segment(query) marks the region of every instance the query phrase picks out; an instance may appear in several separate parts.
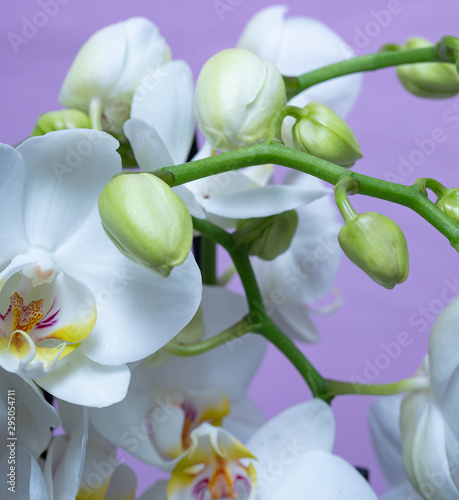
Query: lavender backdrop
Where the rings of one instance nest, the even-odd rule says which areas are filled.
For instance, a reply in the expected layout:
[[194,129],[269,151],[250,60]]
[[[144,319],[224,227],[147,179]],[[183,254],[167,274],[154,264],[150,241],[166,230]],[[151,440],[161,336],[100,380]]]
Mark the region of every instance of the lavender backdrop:
[[[157,24],[171,47],[175,58],[183,58],[190,63],[196,77],[203,63],[218,50],[233,46],[247,20],[259,9],[274,2],[263,0],[197,0],[193,1],[115,0],[30,0],[3,3],[0,18],[0,40],[1,62],[0,100],[1,106],[0,141],[14,145],[29,134],[39,113],[58,109],[57,96],[68,67],[80,46],[94,31],[108,24],[136,15],[146,16]],[[390,292],[372,282],[344,258],[336,284],[342,293],[346,305],[333,316],[316,318],[324,340],[318,345],[305,347],[304,351],[327,377],[349,380],[354,375],[376,383],[390,382],[412,375],[426,353],[430,327],[442,309],[459,291],[459,257],[446,240],[416,215],[401,207],[362,197],[352,199],[359,211],[380,211],[398,222],[407,237],[411,260],[409,280]],[[398,83],[392,69],[365,75],[362,94],[349,120],[361,144],[365,158],[356,165],[356,171],[383,178],[390,174],[397,175],[408,185],[420,176],[434,176],[448,186],[459,185],[457,170],[459,115],[459,98],[428,102],[407,94]],[[375,51],[385,42],[404,42],[407,37],[417,35],[435,41],[445,34],[458,35],[459,3],[454,0],[357,0],[351,2],[337,2],[330,0],[289,0],[290,14],[317,17],[338,32],[360,54]],[[372,452],[366,422],[366,410],[371,401],[370,397],[342,397],[333,402],[338,424],[335,450],[351,462],[371,469],[372,483],[378,493],[386,489]],[[263,365],[251,387],[250,394],[269,418],[283,409],[310,397],[302,380],[279,353],[270,349]],[[394,360],[385,355],[385,346],[398,341],[399,332],[406,332],[409,345],[398,349]],[[8,33],[20,34],[28,23],[29,40],[14,49],[8,38]],[[141,491],[153,482],[151,470],[137,463]],[[442,129],[442,142],[436,142],[428,153],[422,152],[422,142],[439,133],[436,129]],[[377,12],[390,8],[393,13],[382,21]],[[403,167],[401,157],[409,163]]]

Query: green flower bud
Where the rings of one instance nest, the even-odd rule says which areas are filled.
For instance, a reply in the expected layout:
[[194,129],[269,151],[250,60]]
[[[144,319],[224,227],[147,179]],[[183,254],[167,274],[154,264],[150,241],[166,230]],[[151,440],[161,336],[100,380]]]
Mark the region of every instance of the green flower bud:
[[297,228],[298,222],[298,213],[294,210],[290,210],[277,215],[272,216],[261,219],[245,219],[238,222],[235,239],[243,243],[249,242],[249,254],[268,261],[272,260],[283,253],[289,248]]
[[459,222],[459,188],[452,188],[447,191],[445,195],[439,197],[436,204],[444,213],[457,222]]
[[191,216],[185,204],[165,182],[153,175],[145,173],[137,174],[120,175],[111,180],[101,193],[98,204],[103,227],[109,237],[123,255],[135,262],[166,277],[170,274],[172,268],[183,263],[190,251],[193,237],[193,228]]
[[310,154],[345,167],[352,167],[358,159],[363,158],[358,141],[351,128],[333,111],[325,105],[317,102],[311,102],[303,110],[304,116],[300,118],[294,126],[292,132],[293,140],[293,144],[296,149]]
[[43,135],[49,132],[60,130],[78,128],[91,128],[89,118],[83,111],[72,109],[66,109],[47,113],[40,115],[34,129],[31,134],[31,136],[38,136]]
[[[446,98],[455,96],[459,91],[459,77],[456,68],[453,64],[445,63],[415,63],[397,66],[397,73],[398,77],[405,89],[416,96],[428,98]],[[403,49],[412,49],[428,47],[434,45],[428,41],[422,38],[410,38],[405,45]]]
[[197,82],[195,96],[195,113],[199,128],[214,149],[224,151],[232,150],[252,144],[264,138],[269,128],[272,117],[286,105],[286,91],[282,76],[273,64],[260,58],[253,53],[242,49],[227,49],[218,53],[208,60],[202,69]]
[[372,212],[358,214],[352,219],[348,220],[339,232],[338,239],[341,247],[349,259],[366,273],[377,283],[386,288],[391,289],[397,284],[405,281],[408,275],[409,267],[407,244],[403,233],[397,224],[386,216]]

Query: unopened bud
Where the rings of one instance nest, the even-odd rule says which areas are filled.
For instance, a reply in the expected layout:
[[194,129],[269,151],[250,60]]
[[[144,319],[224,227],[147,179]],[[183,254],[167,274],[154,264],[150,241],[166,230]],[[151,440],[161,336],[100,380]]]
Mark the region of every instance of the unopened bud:
[[351,261],[365,272],[377,283],[386,288],[391,289],[396,285],[406,280],[409,269],[409,263],[407,245],[405,237],[399,226],[389,218],[383,215],[372,212],[358,214],[347,222],[340,230],[338,237],[340,245],[344,252]]
[[293,128],[293,144],[296,149],[345,167],[352,167],[358,159],[362,158],[362,154],[356,137],[351,128],[333,111],[325,105],[317,102],[311,102],[303,110],[304,116],[299,119]]
[[208,60],[202,69],[197,82],[195,98],[195,113],[199,128],[215,150],[227,151],[253,144],[265,137],[272,118],[286,103],[286,94],[284,82],[277,68],[271,63],[246,50],[240,49],[227,49],[218,53]]
[[89,118],[83,111],[72,109],[67,109],[58,111],[50,112],[40,115],[34,129],[31,134],[31,136],[40,136],[53,131],[78,128],[91,128]]
[[239,221],[235,235],[237,240],[239,234],[241,241],[249,241],[249,254],[268,261],[272,260],[283,253],[289,248],[297,228],[298,222],[298,215],[295,210],[291,210],[263,219],[246,219]]
[[[417,96],[427,98],[445,98],[452,97],[459,93],[459,76],[454,64],[435,62],[417,63],[397,66],[397,75],[403,86],[411,93]],[[412,49],[430,47],[434,44],[422,38],[409,38],[403,49]]]
[[459,222],[459,188],[452,188],[447,191],[443,196],[440,196],[436,202],[436,204],[444,213],[457,222]]
[[172,268],[183,263],[190,251],[193,237],[193,227],[190,214],[185,204],[167,184],[154,175],[142,173],[136,174],[119,175],[109,182],[102,192],[99,198],[99,211],[104,229],[109,237],[123,255],[137,263],[166,277],[170,274]]

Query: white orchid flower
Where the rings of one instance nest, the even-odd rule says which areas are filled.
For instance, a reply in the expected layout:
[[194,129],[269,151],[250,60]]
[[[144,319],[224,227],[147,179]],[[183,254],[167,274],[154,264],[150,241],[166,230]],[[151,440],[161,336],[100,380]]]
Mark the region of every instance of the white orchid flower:
[[[281,5],[274,5],[260,10],[247,24],[238,42],[238,47],[250,50],[262,58],[275,64],[283,76],[296,76],[354,56],[352,49],[342,38],[321,22],[313,18],[301,17],[284,18],[289,7]],[[321,83],[299,94],[289,101],[290,105],[303,107],[312,101],[317,101],[326,105],[343,118],[347,116],[353,107],[361,88],[362,77],[358,74],[353,74]],[[289,117],[284,121],[283,138],[285,143],[292,148],[291,127],[296,121]]]
[[[53,406],[47,403],[36,385],[0,368],[0,417],[2,449],[0,453],[0,468],[4,477],[0,484],[0,498],[7,499],[27,498],[31,500],[47,500],[46,493],[46,488],[39,464],[37,460],[49,444],[51,437],[50,427],[57,428],[62,421]],[[14,467],[15,475],[10,477],[15,479],[14,492],[11,488],[7,474],[11,471],[10,467]]]
[[[296,340],[314,342],[318,340],[318,333],[309,315],[315,311],[308,304],[320,299],[330,291],[337,274],[341,256],[341,251],[338,244],[337,237],[341,225],[338,221],[336,208],[328,195],[297,209],[299,221],[295,235],[288,250],[270,262],[256,258],[252,259],[253,266],[268,313],[283,331]],[[291,172],[283,182],[305,192],[313,192],[324,188],[322,181],[299,172]]]
[[79,109],[89,114],[93,105],[102,115],[104,129],[116,134],[122,133],[122,125],[129,117],[131,102],[135,91],[142,92],[156,85],[156,71],[170,60],[170,50],[155,24],[144,18],[136,17],[106,27],[94,33],[82,47],[78,53],[64,81],[58,101],[66,107]]
[[0,188],[2,209],[0,219],[0,366],[27,379],[32,379],[48,392],[61,399],[88,406],[104,406],[120,400],[125,396],[131,375],[126,363],[140,360],[155,352],[174,337],[192,318],[199,304],[201,284],[200,274],[192,256],[165,281],[125,258],[115,248],[103,231],[97,209],[97,199],[100,192],[113,175],[121,171],[120,158],[116,151],[119,143],[106,133],[79,129],[55,132],[26,140],[16,148],[0,144]]
[[126,466],[119,463],[115,447],[96,432],[89,423],[87,408],[66,404],[60,400],[59,409],[66,434],[54,437],[47,453],[44,469],[44,475],[50,500],[72,499],[105,500],[135,500],[135,493],[137,482],[134,472]]
[[[263,421],[259,411],[245,395],[247,388],[263,357],[266,345],[264,339],[248,334],[244,337],[231,341],[207,353],[187,358],[175,358],[165,361],[159,366],[149,366],[149,360],[132,370],[132,381],[126,398],[121,402],[109,407],[90,411],[91,422],[102,435],[146,463],[171,471],[190,445],[190,433],[203,422],[210,422],[216,425],[222,424],[241,439],[246,440]],[[226,329],[247,312],[246,304],[242,297],[220,287],[204,287],[202,309],[205,334],[203,338],[208,338]]]
[[[403,462],[406,474],[412,485],[422,498],[429,500],[459,499],[459,425],[457,417],[459,410],[459,388],[456,375],[459,364],[459,352],[454,347],[457,343],[459,315],[459,299],[457,298],[446,307],[433,326],[430,337],[429,354],[424,360],[416,375],[419,385],[419,389],[408,392],[401,401],[400,418],[400,428]],[[397,485],[398,490],[390,492],[389,498],[396,498],[400,491],[406,491],[406,484]],[[394,484],[401,481],[401,474],[394,476],[392,468],[386,467],[390,475],[395,477]]]
[[[334,440],[335,428],[333,413],[329,406],[321,400],[314,400],[288,409],[262,426],[244,446],[223,429],[204,424],[191,434],[192,444],[189,451],[176,466],[167,487],[167,500],[201,500],[210,494],[211,498],[236,498],[240,500],[277,500],[281,498],[289,498],[301,500],[319,500],[344,499],[375,500],[376,496],[364,478],[346,461],[331,453]],[[141,500],[164,500],[164,483],[158,483]],[[250,458],[255,458],[254,462],[248,463]]]
[[377,399],[370,408],[369,415],[369,423],[373,445],[378,461],[389,487],[389,491],[382,496],[380,500],[420,500],[421,498],[410,484],[405,472],[402,457],[402,446],[399,423],[401,402],[404,396],[402,393],[397,395],[382,397]]

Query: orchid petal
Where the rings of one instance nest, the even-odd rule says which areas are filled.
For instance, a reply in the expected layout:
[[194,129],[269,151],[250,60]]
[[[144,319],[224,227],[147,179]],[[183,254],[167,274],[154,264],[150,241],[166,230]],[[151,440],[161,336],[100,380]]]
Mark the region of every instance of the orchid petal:
[[58,500],[62,498],[76,498],[79,487],[85,459],[86,447],[88,436],[88,416],[87,409],[82,407],[73,407],[74,417],[74,425],[71,426],[72,430],[71,434],[67,436],[58,436],[54,438],[48,450],[44,473],[46,479],[51,500]]
[[[403,460],[408,478],[417,491],[425,498],[431,500],[446,500],[457,497],[458,491],[449,472],[444,466],[448,464],[448,459],[446,447],[446,439],[451,437],[448,427],[439,409],[433,399],[430,391],[415,391],[406,395],[402,403],[400,423],[403,449]],[[441,483],[434,479],[441,473]]]
[[377,399],[370,408],[369,415],[369,423],[373,445],[379,464],[390,487],[394,487],[407,480],[403,465],[401,437],[399,424],[400,410],[403,394],[392,396],[387,396]]
[[[283,27],[285,14],[288,10],[288,6],[278,5],[273,5],[257,12],[249,21],[245,27],[243,32],[238,40],[237,47],[252,51],[263,59],[268,60],[276,64],[280,48],[281,37],[284,31]],[[269,35],[268,37],[267,28],[269,29]]]
[[[266,346],[266,341],[257,335],[247,334],[242,337],[230,340],[225,344],[209,352],[194,357],[173,359],[159,368],[162,378],[173,387],[185,387],[196,390],[209,388],[209,376],[212,381],[212,388],[220,391],[226,395],[230,401],[235,401],[242,397],[263,358]],[[231,326],[248,312],[244,298],[221,287],[205,286],[203,290],[203,299],[202,304],[205,334],[204,339],[209,338]],[[233,369],[236,361],[238,369]]]
[[126,394],[130,379],[130,371],[126,365],[112,366],[105,366],[94,362],[85,356],[81,349],[78,349],[59,361],[53,371],[44,377],[37,381],[41,387],[60,399],[74,404],[95,407],[107,406],[122,400]]
[[92,333],[81,347],[92,360],[107,365],[113,365],[136,361],[152,354],[173,338],[193,317],[198,307],[201,297],[201,274],[191,254],[182,265],[175,268],[167,279],[157,276],[125,258],[115,248],[103,231],[96,207],[79,231],[56,254],[56,260],[62,264],[68,274],[76,277],[88,286],[96,299],[97,311],[97,323]]
[[299,455],[314,450],[331,452],[335,434],[335,426],[333,414],[329,406],[321,400],[315,399],[305,403],[299,404],[284,411],[269,421],[252,436],[247,443],[247,447],[253,452],[260,462],[267,464],[273,460],[277,460],[279,456],[287,453]]
[[173,188],[174,192],[182,199],[187,206],[192,216],[201,219],[205,219],[205,213],[192,191],[185,185],[181,185]]
[[404,482],[406,483],[401,484],[395,488],[384,494],[379,500],[422,500],[421,498],[408,481]]
[[167,480],[160,480],[155,483],[153,487],[148,490],[141,496],[139,500],[167,500]]
[[260,410],[252,401],[245,396],[237,400],[235,404],[232,405],[230,414],[224,419],[224,427],[242,442],[247,442],[254,433],[265,423],[265,419]]
[[[326,500],[338,498],[345,500],[377,500],[376,496],[366,480],[360,475],[358,471],[342,458],[320,450],[312,450],[292,460],[284,461],[282,475],[276,477],[263,475],[260,471],[263,464],[255,464],[259,481],[259,500],[277,500],[281,498],[297,498],[303,500]],[[279,462],[278,456],[274,459]]]
[[[169,165],[182,163],[186,161],[193,140],[194,132],[193,94],[193,82],[191,70],[188,64],[182,61],[175,60],[168,63],[161,67],[153,74],[147,76],[137,89],[133,98],[131,112],[131,118],[142,120],[155,129],[174,161]],[[148,86],[147,81],[152,81]]]
[[[46,402],[43,396],[35,384],[23,379],[0,368],[0,387],[1,393],[6,395],[8,390],[15,390],[16,421],[20,436],[21,441],[27,443],[27,447],[35,458],[39,457],[47,447],[51,438],[50,427],[57,428],[60,424],[61,420],[53,406]],[[6,396],[0,402],[0,407],[5,408],[0,413],[2,416],[0,420],[3,437],[3,441],[7,443],[7,424],[6,420],[7,412],[6,404],[7,400]]]
[[0,144],[0,198],[2,201],[2,210],[0,214],[0,263],[10,260],[13,256],[22,253],[26,245],[23,225],[22,202],[24,179],[24,163],[20,154],[12,147],[4,144]]
[[70,108],[77,108],[87,111],[91,97],[98,97],[109,100],[132,93],[147,71],[150,71],[163,64],[169,59],[169,50],[157,27],[145,18],[136,17],[106,27],[95,33],[81,48],[70,69],[63,84],[59,98],[60,103]]
[[124,132],[130,143],[134,153],[137,163],[144,171],[151,172],[155,170],[166,166],[170,166],[174,164],[169,151],[155,128],[149,125],[144,121],[137,118],[131,118],[124,123]]
[[0,495],[3,500],[14,500],[18,499],[39,500],[49,500],[44,479],[39,465],[26,446],[18,443],[16,447],[15,466],[16,470],[15,483],[15,491],[9,491],[8,477],[5,472],[10,471],[10,466],[8,463],[9,453],[4,453],[0,458],[0,469],[5,474],[3,479],[0,483]]
[[24,226],[29,244],[49,250],[55,250],[67,240],[82,224],[96,203],[99,194],[114,174],[121,170],[121,160],[117,152],[118,142],[106,133],[81,129],[55,131],[39,137],[33,137],[20,144],[16,150],[23,156],[26,171],[24,193]]
[[[110,481],[109,487],[108,487],[105,498],[108,500],[135,500],[135,496],[137,484],[137,478],[133,470],[121,463],[116,469]],[[165,496],[163,500],[167,500]]]
[[277,185],[269,185],[256,189],[240,191],[231,195],[221,196],[215,198],[211,198],[205,206],[206,210],[218,216],[237,219],[264,217],[277,214],[300,207],[316,200],[329,193],[331,191],[323,187],[316,190],[304,191],[293,186]]

